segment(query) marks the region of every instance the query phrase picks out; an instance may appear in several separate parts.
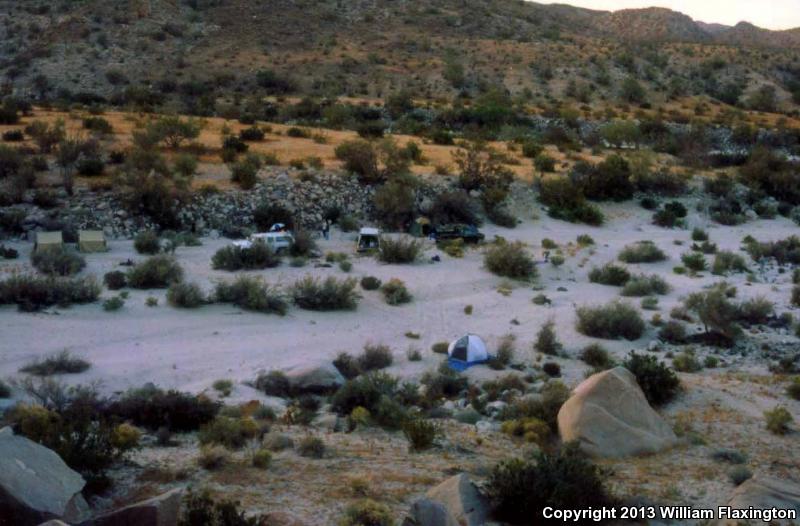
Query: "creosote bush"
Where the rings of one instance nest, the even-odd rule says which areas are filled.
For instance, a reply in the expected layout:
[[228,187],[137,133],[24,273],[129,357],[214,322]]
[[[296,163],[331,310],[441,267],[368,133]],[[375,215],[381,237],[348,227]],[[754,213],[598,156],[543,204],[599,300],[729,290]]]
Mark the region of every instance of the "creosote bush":
[[128,271],[127,278],[129,286],[136,289],[168,288],[171,284],[182,281],[183,275],[183,270],[174,257],[166,255],[157,255],[137,264]]
[[65,277],[74,275],[81,271],[86,265],[85,259],[80,254],[70,251],[65,248],[59,249],[41,249],[34,251],[31,255],[31,262],[34,267],[41,272],[48,275]]
[[238,270],[257,270],[276,267],[280,265],[281,259],[265,242],[257,241],[249,247],[242,247],[231,245],[221,248],[212,256],[212,267],[217,270],[237,271]]
[[150,231],[142,231],[135,236],[134,241],[134,249],[140,254],[152,255],[157,254],[160,250],[160,242],[157,233]]
[[555,322],[551,319],[544,324],[538,333],[534,346],[535,350],[544,354],[551,355],[556,355],[559,353],[563,346],[559,341],[555,332]]
[[607,350],[597,343],[592,343],[583,348],[580,354],[580,358],[583,362],[597,370],[603,370],[611,368],[613,365],[613,361]]
[[339,522],[339,526],[394,526],[395,522],[392,518],[392,513],[389,507],[383,504],[370,499],[364,499],[348,506],[345,510],[343,518]]
[[303,309],[318,311],[349,310],[356,309],[360,296],[355,289],[357,281],[353,278],[339,280],[331,276],[321,280],[310,275],[294,283],[291,289],[291,295],[296,305]]
[[423,251],[423,244],[418,240],[407,237],[391,237],[385,236],[380,239],[380,246],[377,257],[381,262],[393,264],[406,264],[415,262]]
[[624,286],[631,278],[630,272],[623,266],[612,263],[608,263],[601,267],[594,267],[589,273],[589,282],[612,286]]
[[215,301],[221,303],[230,303],[243,309],[263,313],[285,315],[289,308],[289,304],[286,295],[281,290],[267,284],[258,277],[241,276],[230,282],[221,282],[216,285],[214,296]]
[[662,261],[667,259],[666,254],[653,243],[649,241],[639,241],[639,242],[625,246],[618,256],[619,260],[629,264],[640,263],[650,263]]
[[579,332],[585,335],[598,338],[611,339],[623,338],[631,341],[640,338],[645,330],[645,324],[638,311],[630,304],[619,301],[615,301],[605,305],[597,306],[580,306],[576,310],[578,320],[576,327]]
[[638,383],[649,403],[655,406],[662,405],[672,400],[677,393],[680,386],[680,382],[673,370],[660,362],[656,356],[640,354],[632,351],[622,365],[635,375]]
[[437,424],[433,421],[420,418],[411,418],[404,423],[402,427],[403,432],[409,443],[409,450],[413,452],[423,451],[433,446],[437,436],[441,433]]
[[190,283],[181,282],[174,283],[167,289],[167,300],[173,307],[186,308],[190,309],[197,308],[206,303],[207,299],[201,288],[195,283]]
[[91,365],[88,361],[73,355],[69,351],[65,350],[57,354],[48,357],[44,359],[38,359],[20,369],[21,372],[37,376],[50,376],[58,374],[76,374],[81,373],[89,369]]
[[238,449],[244,446],[248,440],[258,437],[261,433],[261,428],[255,420],[249,417],[236,418],[224,416],[217,416],[216,418],[201,428],[198,435],[198,439],[202,445],[220,445],[232,449]]
[[520,242],[509,243],[502,241],[493,245],[486,250],[484,257],[484,264],[489,271],[499,276],[522,280],[529,280],[533,279],[537,276],[537,272],[533,258],[527,252],[524,245]]
[[93,277],[73,278],[44,277],[25,274],[14,274],[4,280],[0,281],[0,305],[16,304],[21,311],[32,312],[55,305],[62,307],[67,307],[72,304],[80,304],[91,303],[97,300],[101,292],[101,287]]
[[621,296],[632,297],[638,297],[660,295],[668,294],[671,288],[667,282],[663,278],[655,274],[650,275],[640,275],[633,277],[626,283],[621,292]]
[[789,432],[789,425],[793,422],[793,418],[790,412],[784,406],[777,406],[771,410],[768,410],[764,412],[767,430],[776,435],[783,435]]
[[118,290],[124,288],[127,284],[127,278],[124,272],[120,271],[110,271],[104,275],[104,282],[109,290]]
[[380,288],[382,284],[381,280],[373,276],[365,276],[361,278],[360,283],[362,289],[370,291],[372,290],[376,290]]
[[387,304],[395,306],[411,302],[413,297],[402,280],[395,278],[392,278],[381,286],[381,291]]
[[219,404],[201,395],[194,395],[173,390],[164,391],[156,387],[149,386],[138,389],[130,390],[111,403],[106,410],[107,415],[125,421],[129,421],[137,425],[153,431],[164,428],[177,432],[195,431],[213,419],[219,410]]

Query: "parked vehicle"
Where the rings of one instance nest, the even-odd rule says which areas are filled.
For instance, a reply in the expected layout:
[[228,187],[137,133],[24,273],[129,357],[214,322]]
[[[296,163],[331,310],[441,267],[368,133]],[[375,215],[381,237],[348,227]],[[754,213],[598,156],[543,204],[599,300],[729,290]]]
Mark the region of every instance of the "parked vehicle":
[[434,233],[435,239],[438,241],[442,240],[463,239],[465,243],[477,243],[484,240],[485,235],[479,231],[477,227],[473,225],[459,224],[448,224],[437,227]]
[[247,240],[242,240],[234,241],[232,244],[241,248],[250,248],[252,244],[259,241],[264,243],[276,253],[280,253],[290,248],[295,241],[291,233],[283,231],[280,232],[256,233],[251,235]]
[[372,250],[377,250],[380,246],[380,239],[381,231],[376,228],[365,227],[360,229],[357,241],[357,253],[366,252]]

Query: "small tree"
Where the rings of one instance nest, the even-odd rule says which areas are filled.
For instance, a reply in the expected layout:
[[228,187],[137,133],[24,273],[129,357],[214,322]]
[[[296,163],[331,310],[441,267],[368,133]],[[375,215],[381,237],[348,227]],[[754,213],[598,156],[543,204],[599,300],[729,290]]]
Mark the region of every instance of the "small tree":
[[471,142],[466,149],[459,149],[452,153],[453,160],[460,170],[459,185],[467,191],[498,187],[505,189],[509,186],[513,179],[513,173],[504,167],[498,154],[483,142]]
[[163,116],[148,125],[147,129],[147,133],[152,135],[158,142],[163,142],[169,148],[179,148],[184,141],[197,138],[202,128],[202,124],[199,120],[191,118],[184,120],[177,116]]
[[63,186],[68,195],[72,195],[74,190],[74,177],[75,167],[82,153],[82,142],[76,138],[65,138],[59,142],[56,154],[56,162],[61,169],[62,181]]
[[742,331],[736,322],[738,314],[737,306],[727,297],[728,285],[721,283],[707,290],[690,294],[683,303],[687,309],[696,313],[703,324],[706,334],[715,333],[731,341]]

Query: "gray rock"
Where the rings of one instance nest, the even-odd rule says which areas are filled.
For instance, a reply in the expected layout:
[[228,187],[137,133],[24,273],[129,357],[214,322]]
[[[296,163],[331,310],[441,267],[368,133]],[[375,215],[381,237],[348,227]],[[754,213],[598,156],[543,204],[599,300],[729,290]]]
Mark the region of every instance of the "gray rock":
[[81,475],[69,468],[55,452],[24,437],[15,435],[9,426],[0,430],[0,517],[10,518],[9,524],[22,526],[38,524],[49,519],[62,518],[71,522],[85,518],[88,507],[80,492],[86,484]]
[[177,526],[179,518],[183,490],[179,487],[158,496],[110,512],[81,523],[79,526]]
[[303,393],[325,393],[334,391],[344,384],[345,380],[341,374],[331,362],[325,362],[317,364],[313,364],[306,366],[301,366],[287,371],[286,374],[292,388]]
[[794,510],[800,515],[800,483],[789,481],[763,475],[756,475],[736,488],[728,504],[733,508],[746,509],[750,506],[761,509],[773,508]]
[[490,506],[488,500],[471,481],[467,475],[462,473],[448,479],[427,492],[426,497],[435,502],[440,503],[455,520],[459,524],[463,526],[480,526],[485,524],[489,517]]
[[452,515],[443,504],[427,498],[423,498],[414,502],[411,507],[409,514],[403,521],[402,526],[460,526],[458,521]]
[[289,513],[280,511],[275,512],[269,512],[261,516],[259,524],[261,526],[308,526],[308,523]]
[[499,430],[501,426],[497,423],[485,420],[481,420],[476,422],[475,426],[478,433],[487,433]]

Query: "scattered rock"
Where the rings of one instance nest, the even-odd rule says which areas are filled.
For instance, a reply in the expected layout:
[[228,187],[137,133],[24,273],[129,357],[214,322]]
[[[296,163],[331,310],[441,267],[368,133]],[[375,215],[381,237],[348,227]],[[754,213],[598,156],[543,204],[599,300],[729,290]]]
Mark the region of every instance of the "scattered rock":
[[287,512],[277,511],[279,512],[272,512],[262,515],[259,525],[262,526],[308,526],[308,523]]
[[344,384],[345,379],[332,363],[328,362],[297,367],[286,372],[286,375],[293,390],[303,393],[313,393],[320,394],[332,392]]
[[409,514],[402,523],[402,526],[460,526],[459,522],[453,517],[444,505],[440,503],[427,498],[423,498],[414,502],[411,507]]
[[671,428],[649,405],[633,374],[622,366],[590,376],[577,387],[561,408],[558,415],[559,431],[564,442],[577,440],[582,450],[591,455],[602,457],[615,458],[654,453],[665,450],[677,443],[677,438]]
[[427,498],[442,505],[445,509],[459,525],[468,526],[477,526],[482,525],[488,520],[490,507],[488,500],[471,481],[467,475],[463,473],[450,478],[428,491],[426,495]]
[[179,487],[158,496],[110,512],[81,523],[79,526],[177,526],[179,518],[183,490]]
[[50,519],[61,518],[71,522],[85,518],[88,507],[80,492],[86,484],[81,475],[69,468],[55,452],[24,437],[15,435],[10,427],[0,428],[0,517],[8,518],[15,526],[35,525]]

